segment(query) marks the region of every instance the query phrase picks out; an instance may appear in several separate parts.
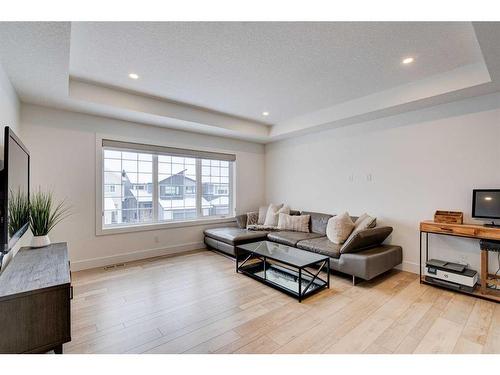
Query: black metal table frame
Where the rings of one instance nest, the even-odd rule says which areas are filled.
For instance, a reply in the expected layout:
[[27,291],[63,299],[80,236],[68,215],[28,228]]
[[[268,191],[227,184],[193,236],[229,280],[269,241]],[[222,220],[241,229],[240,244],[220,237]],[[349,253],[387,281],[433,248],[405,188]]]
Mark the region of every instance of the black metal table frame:
[[[422,278],[422,271],[423,267],[422,260],[422,246],[425,241],[425,254],[424,264],[428,261],[429,257],[429,234],[436,234],[438,233],[424,231],[420,230],[419,233],[419,238],[420,242],[419,249],[419,278],[420,284],[432,285],[442,289],[450,289],[440,285],[436,284],[428,281]],[[481,299],[492,301],[492,299],[482,294],[470,293],[466,291],[453,289],[455,292],[472,296]],[[454,237],[465,238],[469,238],[471,237],[452,235],[454,234],[439,233],[439,235]],[[425,240],[424,242],[422,235],[425,234]]]
[[[284,261],[275,259],[271,257],[261,255],[254,252],[236,247],[235,252],[235,257],[236,273],[242,273],[253,278],[254,279],[296,298],[300,302],[305,298],[310,296],[318,292],[324,288],[330,288],[330,261],[329,257],[325,256],[325,259],[309,263],[300,267],[291,263]],[[298,293],[293,292],[293,291],[266,279],[266,265],[268,264],[267,259],[271,260],[279,264],[281,267],[293,272],[298,272]],[[264,278],[255,275],[244,270],[243,267],[250,259],[258,259],[263,263]],[[302,274],[303,272],[312,278],[302,291]],[[307,293],[309,289],[315,280],[319,280],[325,284]],[[249,254],[240,264],[239,259],[239,252],[242,251]],[[319,277],[320,273],[326,266],[327,280],[325,280]],[[319,263],[318,271],[314,274],[306,269],[308,267],[318,266]]]

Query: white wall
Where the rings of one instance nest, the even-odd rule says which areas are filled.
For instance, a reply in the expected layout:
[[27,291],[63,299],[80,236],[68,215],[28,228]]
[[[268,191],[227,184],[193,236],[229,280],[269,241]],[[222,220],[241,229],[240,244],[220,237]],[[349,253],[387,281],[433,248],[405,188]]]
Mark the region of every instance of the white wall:
[[21,109],[22,137],[31,154],[32,165],[31,169],[32,189],[40,186],[44,189],[51,189],[58,199],[66,198],[73,208],[74,215],[56,227],[50,235],[53,242],[60,241],[68,241],[73,270],[80,269],[202,247],[204,225],[122,234],[95,236],[95,153],[96,133],[150,141],[154,144],[182,147],[210,149],[216,151],[236,153],[236,212],[246,212],[254,209],[264,202],[264,145],[173,130],[31,105],[23,104]]
[[[500,95],[496,94],[448,104],[378,120],[303,136],[266,145],[266,201],[289,203],[292,208],[331,213],[347,212],[357,215],[367,212],[378,217],[378,224],[394,226],[394,232],[388,242],[401,245],[404,253],[403,269],[418,273],[418,228],[420,220],[431,219],[436,209],[464,211],[466,222],[470,222],[472,188],[500,188]],[[468,261],[474,268],[479,269],[479,242],[472,240],[433,236],[430,241],[431,248],[436,250],[433,256],[456,261]],[[490,263],[492,272],[497,269],[497,260],[492,257]]]
[[0,143],[3,156],[3,130],[6,125],[12,128],[16,134],[20,135],[19,120],[19,116],[20,104],[16,93],[1,65],[0,66],[0,126],[2,133]]

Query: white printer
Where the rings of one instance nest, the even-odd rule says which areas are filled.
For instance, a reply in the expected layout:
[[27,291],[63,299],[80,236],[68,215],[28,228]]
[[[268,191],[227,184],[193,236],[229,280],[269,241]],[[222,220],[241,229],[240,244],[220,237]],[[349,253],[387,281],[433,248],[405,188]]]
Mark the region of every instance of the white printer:
[[464,265],[435,259],[432,259],[426,262],[424,273],[426,280],[430,281],[434,283],[453,288],[457,290],[464,290],[470,292],[472,292],[478,281],[478,272],[468,268]]

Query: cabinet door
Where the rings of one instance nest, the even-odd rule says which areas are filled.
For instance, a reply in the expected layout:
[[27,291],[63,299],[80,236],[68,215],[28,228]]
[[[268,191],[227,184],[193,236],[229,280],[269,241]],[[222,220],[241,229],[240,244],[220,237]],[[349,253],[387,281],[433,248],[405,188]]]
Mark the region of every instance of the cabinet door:
[[63,287],[45,290],[22,296],[0,301],[0,353],[11,353],[44,352],[59,344],[70,341],[70,285]]

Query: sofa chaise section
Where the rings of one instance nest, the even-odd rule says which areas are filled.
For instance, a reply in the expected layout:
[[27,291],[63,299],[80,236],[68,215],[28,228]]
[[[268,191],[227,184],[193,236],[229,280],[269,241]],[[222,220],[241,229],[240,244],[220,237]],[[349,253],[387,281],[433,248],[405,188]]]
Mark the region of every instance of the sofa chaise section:
[[210,248],[220,251],[231,256],[235,256],[235,246],[246,243],[264,240],[267,239],[268,232],[264,231],[253,231],[237,227],[225,227],[221,228],[213,228],[204,230],[205,235],[204,240],[205,244]]

